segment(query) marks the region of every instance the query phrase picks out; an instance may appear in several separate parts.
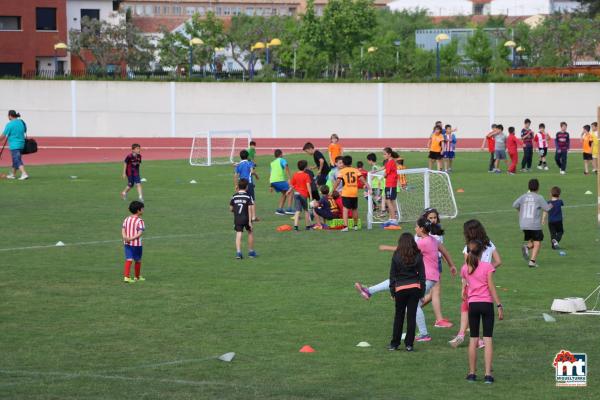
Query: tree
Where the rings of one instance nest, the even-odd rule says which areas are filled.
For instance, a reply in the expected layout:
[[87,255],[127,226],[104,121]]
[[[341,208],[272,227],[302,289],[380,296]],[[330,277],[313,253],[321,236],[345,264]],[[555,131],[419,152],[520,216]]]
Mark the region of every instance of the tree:
[[456,69],[460,64],[462,60],[458,52],[458,40],[452,40],[447,44],[441,46],[440,51],[440,67],[442,75],[449,76],[454,76]]
[[587,12],[591,17],[594,17],[600,13],[600,0],[582,0],[578,1],[580,2],[582,6]]
[[479,27],[474,32],[472,36],[468,38],[465,48],[466,57],[472,61],[474,67],[481,72],[484,76],[490,69],[493,57],[493,51],[489,41],[489,39],[483,28]]

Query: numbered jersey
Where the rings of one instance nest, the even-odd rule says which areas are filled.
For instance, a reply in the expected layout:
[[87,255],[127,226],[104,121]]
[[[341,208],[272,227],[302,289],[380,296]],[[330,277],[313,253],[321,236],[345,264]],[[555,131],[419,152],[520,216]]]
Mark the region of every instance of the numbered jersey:
[[343,180],[342,197],[358,197],[358,185],[361,173],[358,169],[350,167],[345,167],[339,172],[338,177]]
[[232,206],[234,215],[234,225],[247,225],[249,222],[249,207],[254,204],[252,198],[245,192],[238,192],[231,197],[230,205]]
[[551,208],[540,194],[529,192],[520,197],[513,203],[513,207],[519,210],[519,218],[520,228],[523,230],[542,230],[541,220],[543,211],[547,211]]

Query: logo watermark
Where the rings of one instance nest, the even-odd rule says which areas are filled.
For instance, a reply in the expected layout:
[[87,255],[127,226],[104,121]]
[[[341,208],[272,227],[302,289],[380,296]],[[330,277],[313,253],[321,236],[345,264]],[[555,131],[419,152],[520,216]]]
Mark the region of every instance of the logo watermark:
[[556,386],[560,387],[565,386],[587,386],[587,355],[584,353],[572,353],[567,350],[562,350],[554,356],[553,365],[555,369]]

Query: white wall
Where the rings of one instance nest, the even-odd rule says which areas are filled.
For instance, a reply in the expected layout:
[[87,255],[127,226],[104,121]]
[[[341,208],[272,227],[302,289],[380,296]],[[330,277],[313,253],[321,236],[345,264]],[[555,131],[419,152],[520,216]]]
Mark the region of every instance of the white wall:
[[480,137],[493,121],[519,127],[525,117],[531,118],[534,126],[543,121],[551,131],[558,130],[559,121],[566,120],[572,132],[578,133],[581,126],[595,119],[600,100],[600,83],[406,84],[361,83],[353,84],[306,83],[185,83],[163,82],[54,81],[0,80],[0,110],[17,109],[28,123],[31,134],[37,136],[128,137],[187,137],[210,130],[251,129],[255,137],[327,137],[334,132],[348,138],[416,138],[429,134],[433,123],[438,119],[459,128],[461,138]]

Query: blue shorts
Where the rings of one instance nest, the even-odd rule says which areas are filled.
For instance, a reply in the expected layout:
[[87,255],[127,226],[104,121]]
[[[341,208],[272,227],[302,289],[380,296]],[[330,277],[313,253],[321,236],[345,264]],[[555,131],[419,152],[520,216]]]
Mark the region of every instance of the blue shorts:
[[21,151],[20,149],[16,149],[14,150],[10,150],[12,158],[12,168],[16,169],[20,168],[23,164],[21,156]]
[[136,261],[140,261],[142,258],[142,246],[138,246],[124,245],[124,247],[125,259],[128,260],[132,259]]
[[141,179],[139,175],[135,176],[128,176],[128,185],[129,187],[133,187],[135,184],[139,184],[141,183]]
[[443,153],[443,157],[449,159],[454,159],[455,157],[455,152],[453,151],[447,151]]
[[255,196],[255,188],[254,183],[250,182],[249,182],[246,190],[247,194],[254,200],[256,199]]
[[282,182],[272,182],[271,185],[277,193],[285,192],[289,190],[289,186],[288,182],[284,181],[280,181]]

